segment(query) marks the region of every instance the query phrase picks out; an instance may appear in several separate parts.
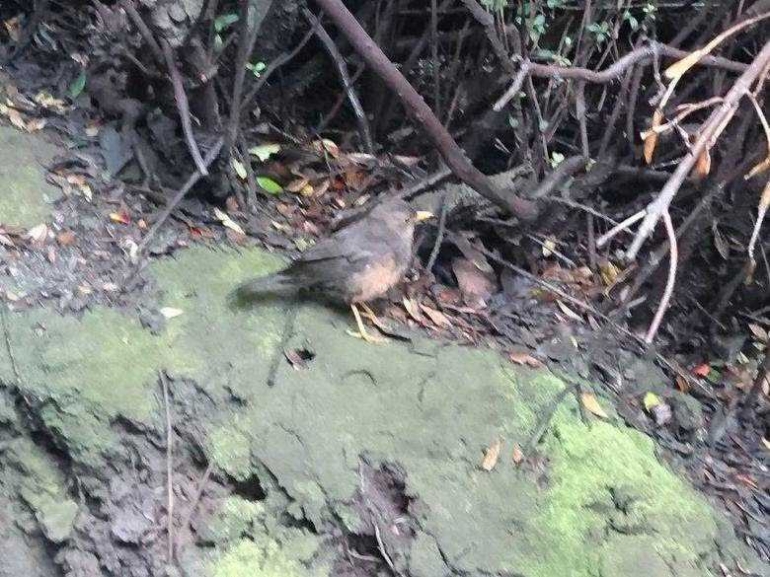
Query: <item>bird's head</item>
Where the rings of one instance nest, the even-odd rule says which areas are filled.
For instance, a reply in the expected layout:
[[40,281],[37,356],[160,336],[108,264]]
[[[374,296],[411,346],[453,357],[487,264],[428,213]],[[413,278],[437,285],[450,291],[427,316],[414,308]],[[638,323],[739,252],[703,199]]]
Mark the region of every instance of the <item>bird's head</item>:
[[371,214],[372,218],[382,219],[392,230],[405,230],[412,231],[417,223],[424,221],[433,217],[434,215],[427,211],[419,211],[415,209],[406,201],[399,199],[395,199],[380,204],[373,208]]

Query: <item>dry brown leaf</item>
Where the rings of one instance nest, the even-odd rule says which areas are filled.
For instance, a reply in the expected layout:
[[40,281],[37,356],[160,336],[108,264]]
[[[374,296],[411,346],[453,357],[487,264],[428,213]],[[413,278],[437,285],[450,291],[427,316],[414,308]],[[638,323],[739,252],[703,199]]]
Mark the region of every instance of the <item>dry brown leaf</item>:
[[9,247],[15,247],[15,244],[12,239],[8,236],[4,234],[0,233],[0,245],[1,245]]
[[556,303],[559,308],[567,317],[572,319],[578,322],[584,322],[584,319],[577,313],[568,307],[563,303],[559,300],[556,300]]
[[414,300],[404,297],[402,301],[404,308],[410,316],[414,320],[422,325],[425,321],[423,317],[420,312],[419,308],[417,304]]
[[26,126],[26,130],[31,133],[37,132],[41,130],[46,126],[48,120],[41,118],[36,118],[28,122]]
[[749,323],[748,327],[750,331],[757,340],[764,343],[768,342],[768,332],[764,330],[761,326],[753,323]]
[[25,236],[25,238],[29,239],[34,245],[38,245],[40,246],[44,244],[48,236],[49,232],[49,228],[44,222],[29,229]]
[[121,211],[110,213],[109,216],[110,220],[114,222],[126,225],[130,224],[131,220],[130,215],[124,210],[119,210]]
[[583,392],[581,395],[581,402],[586,410],[587,410],[596,416],[605,419],[609,418],[607,414],[600,405],[597,400],[594,394],[587,392]]
[[215,207],[214,210],[215,217],[226,227],[240,235],[245,235],[245,233],[241,227],[235,222],[225,213],[220,209]]
[[518,443],[516,443],[513,448],[512,457],[514,464],[518,465],[523,461],[524,457],[522,450]]
[[502,445],[501,439],[497,439],[493,444],[484,451],[484,458],[482,462],[482,469],[489,472],[495,467],[498,461]]
[[8,108],[8,117],[12,125],[21,130],[26,131],[26,123],[23,118],[21,114],[16,109]]
[[644,140],[644,157],[646,164],[651,165],[658,140],[658,134],[656,130],[662,123],[664,119],[663,112],[659,109],[655,109],[653,116],[651,130],[647,131],[643,136]]
[[496,289],[496,283],[491,275],[481,270],[472,262],[466,258],[455,258],[452,262],[452,268],[456,278],[465,303],[471,307],[479,309],[486,307],[487,301]]
[[448,318],[441,312],[437,310],[422,304],[419,304],[420,308],[430,319],[434,324],[440,327],[447,328],[451,327],[452,324]]
[[764,438],[763,437],[762,442],[766,449],[770,450],[770,440]]
[[72,245],[75,241],[76,237],[74,232],[70,230],[60,231],[56,236],[56,241],[62,246],[67,246]]
[[693,169],[693,175],[697,180],[701,180],[708,176],[710,172],[711,168],[711,156],[709,150],[704,150],[702,154],[699,156]]
[[508,354],[509,360],[517,364],[522,365],[528,366],[534,368],[539,368],[545,365],[540,360],[535,358],[527,353],[523,352],[515,352],[515,351]]
[[290,182],[285,188],[286,191],[293,193],[300,193],[303,189],[303,188],[309,184],[309,179],[305,178],[300,178]]

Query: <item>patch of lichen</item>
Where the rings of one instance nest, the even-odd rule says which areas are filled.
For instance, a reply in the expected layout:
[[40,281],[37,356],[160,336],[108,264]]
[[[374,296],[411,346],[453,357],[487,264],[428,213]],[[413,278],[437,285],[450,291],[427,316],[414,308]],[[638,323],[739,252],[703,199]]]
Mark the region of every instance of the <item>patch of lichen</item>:
[[50,201],[59,196],[58,190],[46,181],[44,166],[52,160],[58,149],[47,143],[39,137],[26,134],[6,126],[0,126],[0,184],[0,224],[28,228],[46,221],[50,214]]

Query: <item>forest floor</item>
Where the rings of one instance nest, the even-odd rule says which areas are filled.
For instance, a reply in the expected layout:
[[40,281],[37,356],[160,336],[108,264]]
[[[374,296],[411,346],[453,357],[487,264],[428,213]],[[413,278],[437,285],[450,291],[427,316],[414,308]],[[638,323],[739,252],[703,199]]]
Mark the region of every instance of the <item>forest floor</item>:
[[[394,333],[385,345],[371,345],[348,336],[349,316],[313,303],[267,302],[246,310],[232,308],[227,295],[241,280],[277,269],[296,242],[271,222],[284,222],[273,200],[266,201],[262,221],[237,225],[192,198],[165,224],[148,251],[149,263],[137,257],[138,243],[152,218],[146,202],[116,181],[94,194],[86,177],[100,174],[104,166],[84,148],[65,151],[55,139],[0,125],[0,169],[4,190],[0,203],[0,291],[4,297],[0,373],[0,576],[105,575],[403,575],[426,577],[449,575],[610,576],[770,575],[767,560],[746,545],[746,534],[767,532],[767,520],[758,516],[751,527],[729,515],[735,506],[751,513],[756,494],[748,479],[763,466],[749,453],[730,457],[705,449],[713,420],[694,396],[672,386],[657,357],[647,357],[621,343],[611,331],[597,331],[562,303],[532,297],[537,286],[516,279],[506,298],[511,313],[496,320],[517,327],[518,347],[498,338],[486,338],[488,318],[443,300],[443,311],[398,296],[383,305]],[[590,376],[597,365],[615,377],[602,384]],[[738,445],[749,442],[725,424],[726,435]]]

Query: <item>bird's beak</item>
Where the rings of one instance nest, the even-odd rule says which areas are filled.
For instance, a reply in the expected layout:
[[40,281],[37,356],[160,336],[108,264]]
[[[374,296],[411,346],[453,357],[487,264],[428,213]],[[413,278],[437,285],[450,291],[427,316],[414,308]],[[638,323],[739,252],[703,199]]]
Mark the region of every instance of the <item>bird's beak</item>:
[[415,220],[417,222],[422,222],[429,219],[434,218],[435,216],[432,212],[426,211],[416,211]]

